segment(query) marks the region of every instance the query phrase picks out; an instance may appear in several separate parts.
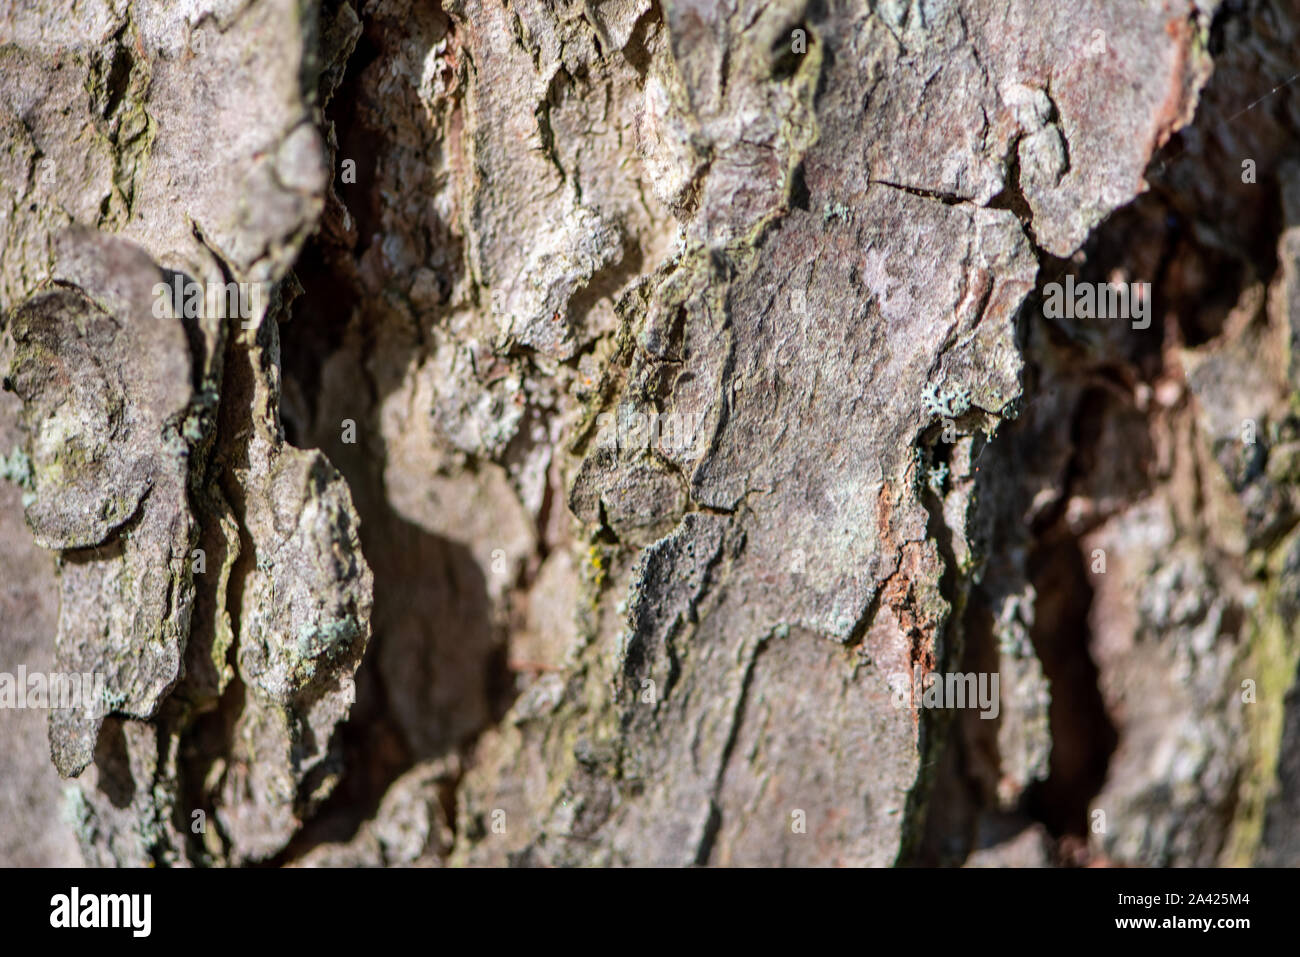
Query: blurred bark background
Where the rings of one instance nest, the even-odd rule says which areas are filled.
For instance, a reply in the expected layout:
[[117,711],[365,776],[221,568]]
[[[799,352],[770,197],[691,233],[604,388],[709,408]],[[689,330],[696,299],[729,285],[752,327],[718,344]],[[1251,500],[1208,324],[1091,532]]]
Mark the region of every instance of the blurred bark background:
[[[179,9],[144,0],[0,0],[0,371],[0,672],[96,672],[107,676],[110,715],[0,708],[0,863],[120,865],[834,865],[1243,865],[1300,863],[1300,410],[1293,344],[1300,336],[1300,8],[1293,0],[1087,0],[1046,10],[1032,0],[202,0]],[[1046,288],[1063,281],[1151,284],[1151,322],[1046,316]],[[997,673],[999,710],[899,708],[891,679],[920,671]],[[266,295],[247,321],[157,313],[157,282],[242,283]]]

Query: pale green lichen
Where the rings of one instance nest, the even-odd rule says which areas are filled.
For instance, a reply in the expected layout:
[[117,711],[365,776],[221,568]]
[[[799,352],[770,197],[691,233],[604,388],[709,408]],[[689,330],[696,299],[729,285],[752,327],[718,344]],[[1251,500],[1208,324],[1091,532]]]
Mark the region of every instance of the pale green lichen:
[[947,463],[942,462],[928,469],[927,486],[937,495],[942,495],[945,482],[947,481],[949,470]]
[[91,811],[86,801],[85,796],[80,788],[74,785],[63,788],[63,795],[64,800],[61,812],[61,819],[73,828],[74,832],[81,841],[86,842],[90,839],[88,831],[91,817]]
[[23,508],[27,508],[36,500],[35,487],[35,478],[31,459],[21,448],[15,447],[8,456],[0,456],[0,478],[18,486],[23,490],[22,499]]
[[1294,681],[1300,659],[1300,641],[1279,606],[1286,590],[1283,573],[1286,556],[1290,549],[1284,545],[1274,549],[1269,559],[1269,586],[1255,607],[1247,625],[1248,643],[1237,674],[1238,682],[1231,690],[1231,694],[1245,694],[1242,682],[1254,681],[1254,701],[1243,701],[1244,717],[1249,745],[1249,756],[1238,792],[1238,806],[1220,863],[1225,866],[1251,866],[1261,847],[1269,798],[1276,782],[1285,713],[1285,698]]
[[333,655],[350,644],[362,631],[361,625],[351,615],[340,619],[332,620],[320,625],[313,623],[305,623],[300,626],[296,640],[296,649],[301,658],[310,659]]
[[968,387],[951,385],[945,382],[941,388],[932,382],[927,382],[923,390],[922,395],[923,409],[927,415],[944,419],[955,419],[966,413],[971,407],[972,394]]
[[850,214],[850,209],[841,202],[828,202],[824,204],[823,213],[823,220],[827,222],[834,220],[838,220],[847,222]]

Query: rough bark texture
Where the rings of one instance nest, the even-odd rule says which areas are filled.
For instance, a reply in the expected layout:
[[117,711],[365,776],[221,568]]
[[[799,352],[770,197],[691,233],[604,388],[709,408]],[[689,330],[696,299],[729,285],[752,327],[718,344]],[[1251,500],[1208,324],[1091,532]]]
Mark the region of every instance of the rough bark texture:
[[[0,709],[0,863],[389,865],[1300,864],[1300,646],[1293,621],[1300,606],[1300,190],[1300,7],[1292,0],[1084,0],[1045,12],[1036,0],[201,0],[187,4],[0,0],[0,471],[0,671],[94,672],[107,680],[101,712]],[[1044,288],[1070,281],[1151,283],[1152,323],[1047,317]],[[999,714],[899,706],[892,678],[920,671],[998,674]],[[188,280],[265,289],[244,321],[190,313],[156,291]]]

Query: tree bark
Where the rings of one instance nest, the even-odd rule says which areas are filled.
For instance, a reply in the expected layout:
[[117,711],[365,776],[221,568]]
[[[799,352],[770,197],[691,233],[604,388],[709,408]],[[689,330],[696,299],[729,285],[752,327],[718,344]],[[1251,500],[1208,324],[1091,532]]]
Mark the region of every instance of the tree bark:
[[[1285,0],[1085,0],[1046,14],[1031,0],[510,0],[222,0],[178,18],[153,2],[86,4],[0,2],[0,332],[0,471],[0,670],[102,675],[100,709],[0,709],[0,862],[108,865],[491,865],[1294,864],[1300,859],[1296,599],[1300,561],[1300,432],[1291,344],[1300,336],[1299,10]],[[1073,289],[1136,290],[1122,317],[1072,301]],[[236,290],[230,309],[187,308],[190,286]],[[979,697],[953,707],[956,675]]]

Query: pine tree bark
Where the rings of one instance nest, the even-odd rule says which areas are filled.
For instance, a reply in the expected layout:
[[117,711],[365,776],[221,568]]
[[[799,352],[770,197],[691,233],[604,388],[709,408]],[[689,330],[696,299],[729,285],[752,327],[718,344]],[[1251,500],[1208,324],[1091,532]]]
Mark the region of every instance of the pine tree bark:
[[[0,670],[104,675],[102,711],[1,709],[0,863],[478,865],[1287,864],[1300,855],[1296,603],[1300,515],[1292,343],[1300,326],[1300,110],[1294,92],[1300,11],[1284,0],[1085,0],[1045,15],[1032,0],[445,0],[214,0],[181,17],[152,2],[0,4],[0,331],[0,468]],[[1055,309],[1053,284],[1146,284],[1147,322]],[[986,707],[932,707],[915,687],[930,673],[997,678]],[[186,308],[189,284],[248,293],[226,316]]]

